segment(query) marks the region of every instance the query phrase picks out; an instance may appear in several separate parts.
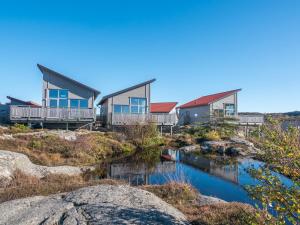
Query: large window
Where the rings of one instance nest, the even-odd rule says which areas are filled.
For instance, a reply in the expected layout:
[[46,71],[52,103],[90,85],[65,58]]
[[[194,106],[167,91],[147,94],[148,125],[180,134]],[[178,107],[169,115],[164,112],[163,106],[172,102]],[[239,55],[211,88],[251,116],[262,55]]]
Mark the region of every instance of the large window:
[[225,116],[234,116],[235,114],[235,105],[233,104],[225,104]]
[[73,108],[79,108],[79,100],[77,99],[71,99],[70,102],[70,107]]
[[81,99],[80,102],[80,108],[88,108],[88,100],[86,99]]
[[70,107],[73,108],[88,108],[88,100],[86,99],[70,99]]
[[114,107],[114,113],[122,113],[126,114],[129,113],[129,105],[119,105],[115,104]]
[[130,112],[133,114],[144,114],[148,111],[147,110],[146,98],[138,98],[132,97],[134,98],[130,98]]
[[68,108],[68,99],[60,99],[59,102],[59,108]]

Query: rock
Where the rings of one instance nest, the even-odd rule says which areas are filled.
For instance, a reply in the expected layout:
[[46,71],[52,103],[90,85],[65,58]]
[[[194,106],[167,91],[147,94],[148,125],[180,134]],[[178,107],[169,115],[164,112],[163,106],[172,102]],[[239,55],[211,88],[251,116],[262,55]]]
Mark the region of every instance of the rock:
[[231,141],[237,144],[246,145],[246,146],[254,148],[254,144],[251,142],[243,138],[237,137],[234,137],[230,138],[230,140]]
[[226,150],[225,146],[221,145],[223,146],[219,146],[216,151],[218,154],[223,155],[225,154],[225,150]]
[[10,134],[2,134],[0,137],[1,140],[14,140],[14,137]]
[[6,151],[0,150],[0,179],[7,178],[5,179],[10,179],[13,174],[15,170],[19,170],[26,174],[34,176],[41,178],[47,175],[52,174],[78,175],[82,173],[82,169],[78,167],[68,166],[63,166],[51,167],[36,165],[32,163],[26,155],[19,153],[8,151]]
[[207,152],[218,152],[219,149],[219,152],[224,152],[226,147],[226,146],[230,144],[230,142],[226,141],[206,141],[204,142],[203,142],[201,147],[203,148],[201,149],[207,149]]
[[125,224],[189,224],[182,213],[151,193],[146,191],[128,186],[99,185],[98,186],[83,188],[69,193],[65,195],[59,194],[46,197],[34,197],[10,201],[0,204],[0,209],[1,215],[0,220],[0,224],[5,225],[37,225],[35,224],[51,225],[55,224],[68,225],[79,224],[77,225]]
[[209,196],[201,195],[198,200],[197,203],[197,205],[202,206],[207,205],[211,205],[219,203],[227,203],[227,202],[221,199]]
[[236,156],[241,155],[239,154],[243,152],[243,148],[235,147],[230,147],[228,148],[227,148],[225,152],[226,154],[227,155],[232,156]]
[[186,152],[186,153],[189,152],[199,151],[200,150],[200,146],[198,145],[188,145],[190,146],[181,147],[179,150]]

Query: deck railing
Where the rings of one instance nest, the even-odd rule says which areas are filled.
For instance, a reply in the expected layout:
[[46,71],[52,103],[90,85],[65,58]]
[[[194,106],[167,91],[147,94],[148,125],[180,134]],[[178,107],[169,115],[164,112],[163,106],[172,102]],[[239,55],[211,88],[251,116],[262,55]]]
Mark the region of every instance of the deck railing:
[[241,124],[263,124],[264,122],[264,115],[239,115],[238,117],[240,125]]
[[154,123],[158,125],[176,125],[177,121],[177,117],[175,113],[173,114],[112,114],[112,124],[115,125],[130,125],[138,123],[140,123],[140,124],[149,122]]
[[70,121],[74,120],[78,121],[85,120],[95,120],[96,113],[95,109],[84,109],[62,108],[49,108],[39,107],[19,106],[10,106],[10,119],[11,121],[18,120],[57,120]]

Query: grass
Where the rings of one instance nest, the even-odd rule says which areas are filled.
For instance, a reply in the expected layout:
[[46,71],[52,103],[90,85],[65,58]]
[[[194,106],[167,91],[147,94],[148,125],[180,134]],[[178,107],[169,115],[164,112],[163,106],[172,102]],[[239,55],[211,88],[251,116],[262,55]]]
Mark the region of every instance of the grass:
[[155,185],[143,186],[142,188],[148,191],[153,193],[182,212],[192,224],[200,225],[218,225],[233,224],[237,225],[252,224],[263,224],[263,220],[261,218],[257,219],[255,216],[256,210],[252,206],[245,204],[233,202],[234,203],[217,203],[217,204],[201,206],[198,204],[199,200],[199,192],[190,185],[185,183],[178,183],[173,182],[163,185]]
[[44,196],[72,191],[82,187],[98,185],[103,184],[107,184],[116,185],[122,183],[114,180],[105,179],[101,180],[87,180],[82,176],[53,175],[49,175],[41,179],[31,176],[25,174],[20,171],[15,171],[12,181],[8,185],[4,187],[0,187],[0,203],[3,202],[16,199],[34,196]]
[[109,158],[131,154],[134,150],[134,146],[124,141],[118,140],[118,138],[111,133],[101,133],[99,132],[95,133],[93,132],[80,135],[77,135],[77,139],[73,141],[63,139],[54,134],[46,134],[42,136],[30,134],[31,135],[13,136],[15,139],[0,139],[0,149],[18,152],[25,154],[31,159],[31,161],[37,164],[50,166],[65,165],[72,165],[76,166],[85,165],[92,165],[106,160]]

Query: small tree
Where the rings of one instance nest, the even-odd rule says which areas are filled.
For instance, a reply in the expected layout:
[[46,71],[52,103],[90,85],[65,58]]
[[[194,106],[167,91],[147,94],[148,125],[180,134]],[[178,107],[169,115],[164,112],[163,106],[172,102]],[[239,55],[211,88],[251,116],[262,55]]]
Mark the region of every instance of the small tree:
[[[277,224],[284,224],[288,222],[294,224],[299,224],[300,218],[300,138],[300,132],[296,128],[290,127],[286,130],[282,129],[280,121],[268,118],[265,125],[262,126],[260,135],[254,135],[254,139],[263,152],[259,157],[267,164],[257,169],[253,168],[249,170],[250,175],[259,181],[259,185],[246,186],[246,189],[253,198],[261,202],[262,207],[266,212],[270,207],[275,213]],[[293,185],[285,185],[273,171],[281,173],[289,177],[293,181]],[[265,223],[274,224],[274,220],[267,220]]]

